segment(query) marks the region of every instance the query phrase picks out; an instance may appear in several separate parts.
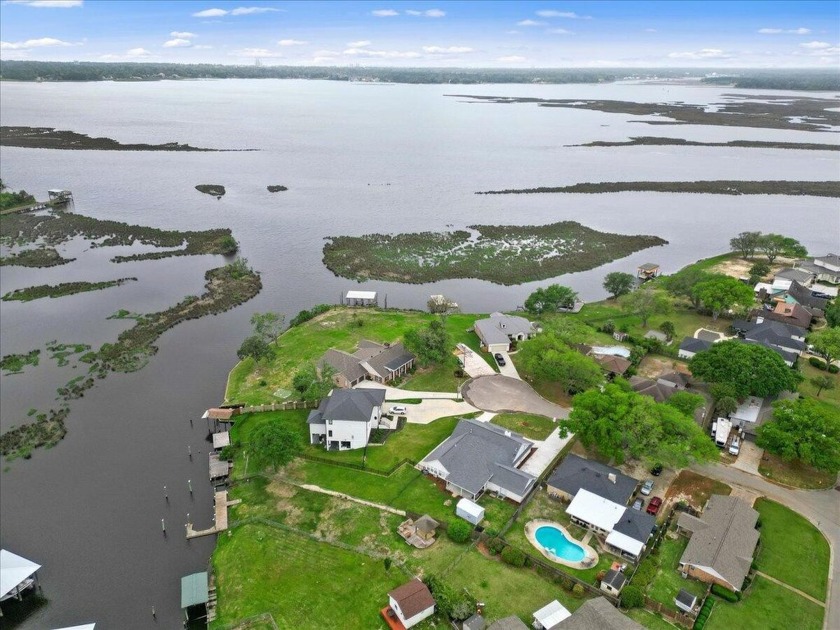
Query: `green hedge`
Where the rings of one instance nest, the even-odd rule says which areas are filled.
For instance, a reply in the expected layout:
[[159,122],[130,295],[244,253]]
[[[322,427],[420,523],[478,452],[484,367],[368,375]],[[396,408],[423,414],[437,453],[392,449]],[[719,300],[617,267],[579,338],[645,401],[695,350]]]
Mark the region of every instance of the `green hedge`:
[[501,557],[504,562],[513,566],[519,567],[523,567],[526,561],[526,557],[524,553],[512,547],[508,546],[501,553]]
[[741,599],[740,594],[731,591],[717,584],[713,584],[711,588],[711,592],[715,595],[727,601],[735,603]]

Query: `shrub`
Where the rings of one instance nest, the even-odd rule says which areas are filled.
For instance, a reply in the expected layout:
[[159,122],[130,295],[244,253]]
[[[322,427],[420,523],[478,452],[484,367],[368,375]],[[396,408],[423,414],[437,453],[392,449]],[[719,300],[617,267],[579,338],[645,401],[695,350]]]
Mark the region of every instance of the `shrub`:
[[526,557],[524,553],[512,547],[508,546],[501,553],[501,557],[504,562],[513,566],[520,567],[524,567],[526,562]]
[[289,326],[294,327],[312,319],[318,315],[328,311],[332,308],[330,305],[324,304],[319,304],[308,310],[302,310],[290,321]]
[[641,590],[635,586],[629,585],[624,588],[620,596],[621,606],[627,609],[643,607],[644,603],[644,596]]
[[220,459],[227,461],[232,461],[234,457],[234,450],[232,446],[229,445],[222,448],[219,454]]
[[385,559],[384,557],[384,566],[386,571],[389,571],[391,567],[392,563],[392,559],[390,557],[386,557]]
[[606,574],[606,570],[600,570],[596,575],[596,580],[599,582],[603,581],[604,578]]
[[466,542],[469,538],[473,528],[469,523],[460,519],[451,521],[447,529],[447,533],[449,537],[453,542],[460,543]]
[[809,364],[818,369],[823,370],[827,369],[826,363],[823,361],[815,357],[809,357]]
[[577,597],[581,597],[585,594],[585,590],[583,586],[581,584],[577,583],[573,587],[572,591],[573,595]]
[[717,584],[713,584],[711,588],[711,592],[715,595],[727,601],[734,603],[739,601],[740,597],[738,594],[731,591]]
[[836,374],[840,371],[840,367],[834,364],[832,364],[828,366],[828,372],[832,374]]
[[488,547],[492,554],[496,554],[500,553],[506,546],[503,540],[499,538],[495,537],[488,542]]
[[560,580],[561,585],[565,591],[570,591],[573,589],[574,584],[573,580],[566,576],[562,576]]
[[705,626],[705,621],[699,621],[699,620],[693,625],[694,630],[703,630]]

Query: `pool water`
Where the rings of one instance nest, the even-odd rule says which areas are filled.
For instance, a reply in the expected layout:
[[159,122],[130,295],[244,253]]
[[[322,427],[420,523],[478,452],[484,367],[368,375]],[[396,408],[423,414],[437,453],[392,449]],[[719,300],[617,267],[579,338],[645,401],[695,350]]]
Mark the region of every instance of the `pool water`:
[[567,561],[574,562],[583,560],[586,554],[582,547],[566,538],[562,531],[553,526],[540,526],[535,533],[535,539],[545,550],[557,557]]

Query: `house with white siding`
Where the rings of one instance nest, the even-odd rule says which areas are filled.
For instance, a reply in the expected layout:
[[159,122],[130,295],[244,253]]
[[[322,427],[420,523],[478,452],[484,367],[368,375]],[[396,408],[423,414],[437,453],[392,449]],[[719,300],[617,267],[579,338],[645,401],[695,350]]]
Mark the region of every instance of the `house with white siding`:
[[371,431],[379,426],[385,395],[385,389],[359,389],[345,390],[335,390],[327,397],[322,400],[318,408],[310,413],[307,420],[311,444],[322,445],[328,450],[347,450],[363,448],[367,445]]

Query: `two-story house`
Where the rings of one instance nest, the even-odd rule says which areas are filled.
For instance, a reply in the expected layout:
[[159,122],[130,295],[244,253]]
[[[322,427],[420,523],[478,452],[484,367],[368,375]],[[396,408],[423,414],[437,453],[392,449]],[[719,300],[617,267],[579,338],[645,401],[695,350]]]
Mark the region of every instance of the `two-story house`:
[[318,408],[309,413],[308,420],[310,443],[323,445],[327,450],[348,450],[362,448],[367,445],[371,431],[379,426],[385,395],[385,389],[333,390],[329,396],[322,400]]

